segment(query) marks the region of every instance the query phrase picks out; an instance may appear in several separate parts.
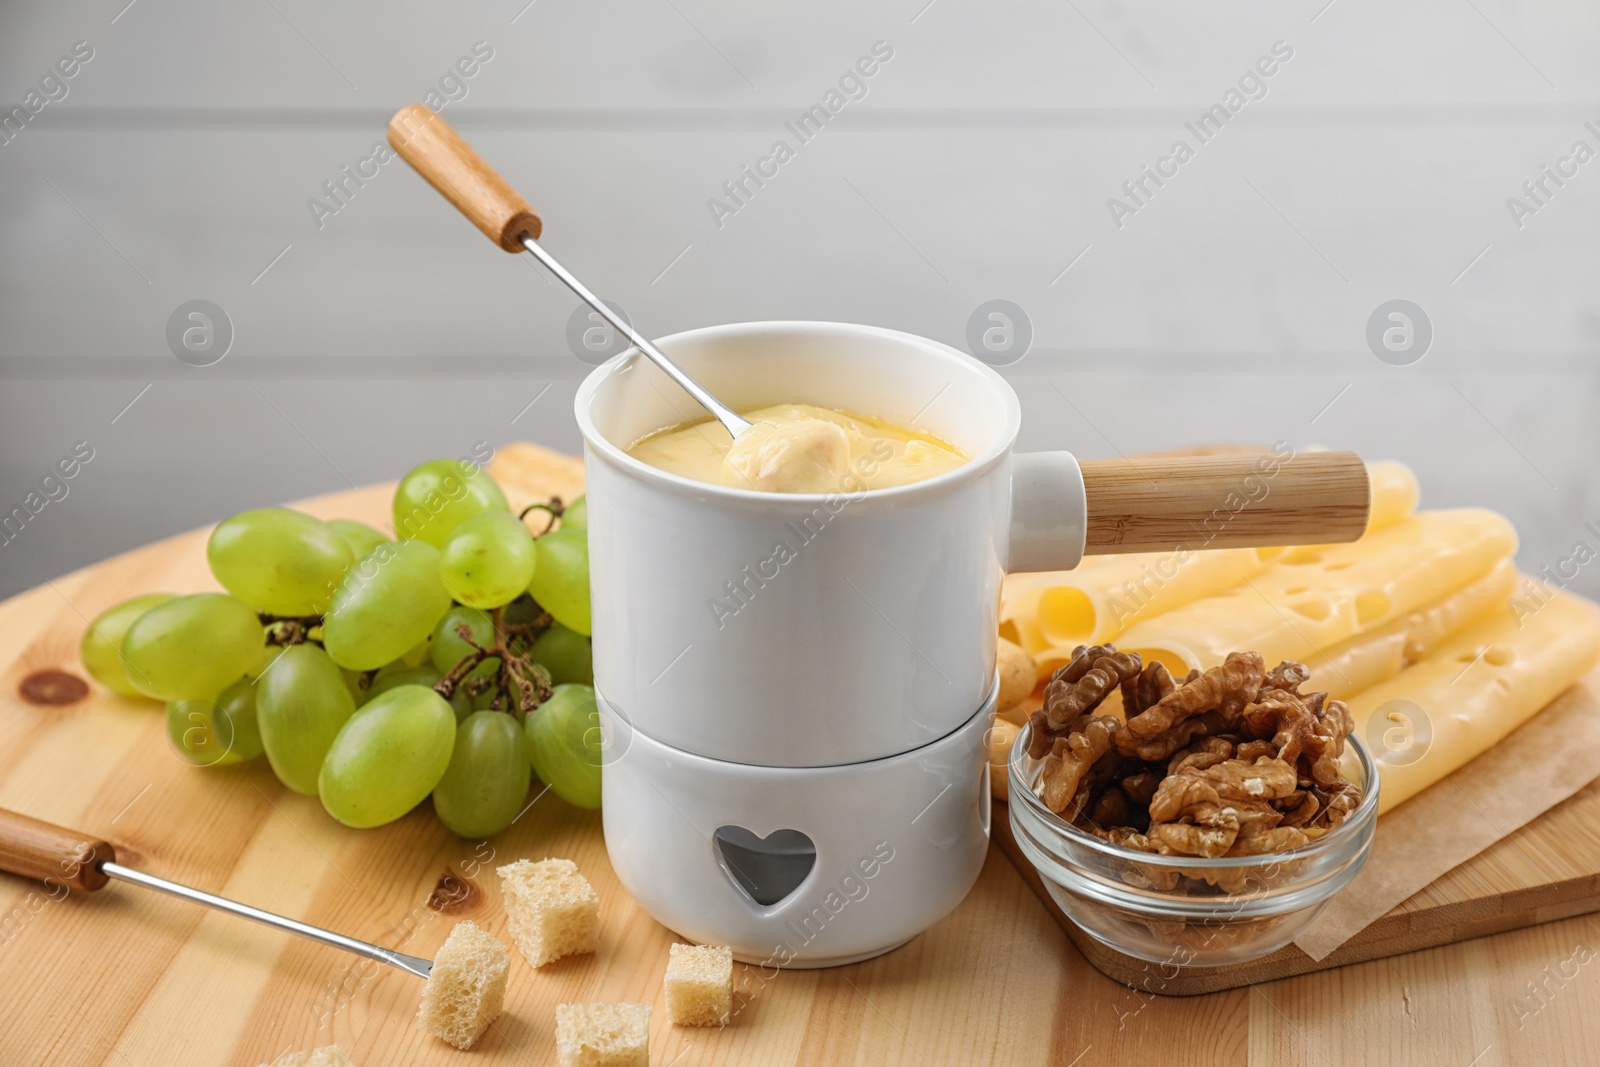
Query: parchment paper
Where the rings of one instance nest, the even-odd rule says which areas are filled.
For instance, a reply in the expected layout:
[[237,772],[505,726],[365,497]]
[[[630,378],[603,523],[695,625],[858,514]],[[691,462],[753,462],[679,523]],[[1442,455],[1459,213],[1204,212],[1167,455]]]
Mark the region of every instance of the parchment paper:
[[1444,874],[1582,789],[1600,774],[1600,672],[1593,672],[1489,751],[1378,819],[1371,857],[1359,875],[1331,900],[1320,916],[1294,943],[1314,960],[1323,959],[1351,937]]

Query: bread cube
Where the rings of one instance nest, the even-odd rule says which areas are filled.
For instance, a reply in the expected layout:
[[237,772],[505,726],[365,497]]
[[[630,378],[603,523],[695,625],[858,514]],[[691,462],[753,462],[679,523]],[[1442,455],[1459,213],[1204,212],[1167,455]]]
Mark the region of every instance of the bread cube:
[[535,862],[523,860],[496,869],[502,883],[502,895],[514,941],[529,964],[538,967],[569,955],[595,952],[598,947],[599,931],[598,896],[573,862],[566,859],[553,858]]
[[725,946],[704,946],[673,943],[671,947],[665,978],[666,1007],[669,1020],[676,1026],[724,1026],[730,1021],[732,1010],[732,948]]
[[561,1067],[648,1067],[648,1032],[651,1007],[638,1004],[597,1002],[585,1004],[563,1004],[556,1007],[557,1064]]
[[355,1067],[338,1045],[329,1045],[307,1052],[292,1052],[282,1055],[270,1065],[264,1064],[260,1067]]
[[423,991],[418,1013],[418,1023],[446,1043],[463,1050],[470,1049],[502,1011],[509,967],[509,953],[502,943],[469,921],[462,921],[454,927],[437,953]]

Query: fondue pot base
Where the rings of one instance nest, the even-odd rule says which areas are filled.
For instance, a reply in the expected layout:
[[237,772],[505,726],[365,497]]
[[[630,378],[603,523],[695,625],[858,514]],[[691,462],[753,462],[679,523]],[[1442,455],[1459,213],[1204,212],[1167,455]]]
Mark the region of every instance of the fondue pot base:
[[716,760],[670,747],[637,729],[599,693],[606,756],[602,770],[604,831],[610,861],[626,891],[659,922],[694,942],[730,945],[741,962],[773,967],[823,968],[868,959],[904,944],[954,909],[977,880],[987,852],[991,814],[987,736],[994,716],[994,695],[959,729],[923,747],[873,761],[821,767],[767,767]]

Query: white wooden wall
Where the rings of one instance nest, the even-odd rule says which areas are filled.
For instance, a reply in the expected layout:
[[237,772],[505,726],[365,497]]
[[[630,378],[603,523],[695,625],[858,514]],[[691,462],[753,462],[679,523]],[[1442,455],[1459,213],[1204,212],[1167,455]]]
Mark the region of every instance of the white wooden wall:
[[[529,263],[497,252],[397,160],[386,165],[319,227],[306,202],[371,151],[390,112],[429,91],[479,41],[494,52],[443,111],[545,214],[547,247],[654,336],[722,321],[800,317],[881,323],[963,346],[968,316],[985,299],[1006,298],[1027,311],[1036,335],[1029,355],[1003,370],[1024,396],[1024,444],[1097,456],[1220,439],[1330,444],[1414,464],[1428,505],[1486,504],[1510,514],[1523,534],[1522,563],[1536,570],[1599,530],[1600,161],[1588,162],[1518,228],[1506,202],[1581,139],[1600,151],[1600,10],[1587,0],[1180,2],[926,0],[738,3],[733,0],[360,0],[334,5],[303,0],[65,0],[0,6],[0,103],[18,105],[57,60],[85,40],[95,55],[0,151],[0,512],[8,512],[77,441],[90,441],[95,457],[0,553],[0,594],[236,510],[396,476],[418,460],[523,437],[575,449],[570,399],[586,367],[565,346],[573,298]],[[720,228],[706,202],[777,139],[880,40],[894,51],[855,99]],[[227,358],[207,368],[184,365],[167,348],[168,315],[196,297],[221,305],[237,333]],[[1368,315],[1395,297],[1420,304],[1435,330],[1431,351],[1409,367],[1380,363],[1365,342]],[[1184,129],[1281,40],[1294,53],[1209,144]],[[1105,202],[1182,136],[1198,151],[1136,214],[1115,225]],[[1576,583],[1600,595],[1600,563]]]

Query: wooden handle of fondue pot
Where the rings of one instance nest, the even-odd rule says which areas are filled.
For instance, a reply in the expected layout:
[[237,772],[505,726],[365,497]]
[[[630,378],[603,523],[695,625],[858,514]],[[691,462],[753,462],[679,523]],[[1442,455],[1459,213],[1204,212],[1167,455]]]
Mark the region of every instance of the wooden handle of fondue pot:
[[110,878],[100,869],[102,863],[115,861],[115,852],[110,843],[0,808],[0,870],[42,880],[48,883],[88,891],[98,890],[107,884]]
[[400,109],[388,123],[388,143],[399,155],[476,226],[504,250],[514,253],[525,251],[521,241],[524,234],[537,240],[542,230],[542,220],[525,199],[475,152],[445,120],[424,105],[414,104]]
[[1370,507],[1370,488],[1366,466],[1358,454],[1346,452],[1262,453],[1080,461],[1087,511],[1085,555],[1171,550],[1183,545],[1192,550],[1238,547],[1349,542],[1360,538],[1366,529]]

